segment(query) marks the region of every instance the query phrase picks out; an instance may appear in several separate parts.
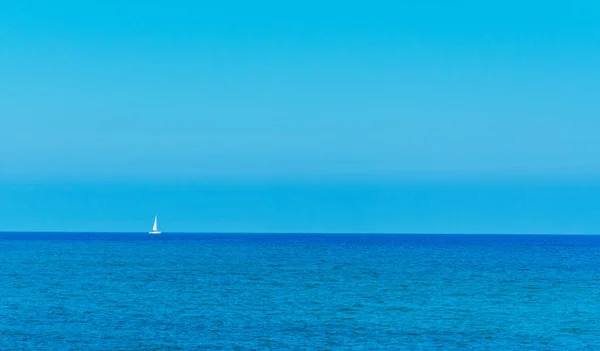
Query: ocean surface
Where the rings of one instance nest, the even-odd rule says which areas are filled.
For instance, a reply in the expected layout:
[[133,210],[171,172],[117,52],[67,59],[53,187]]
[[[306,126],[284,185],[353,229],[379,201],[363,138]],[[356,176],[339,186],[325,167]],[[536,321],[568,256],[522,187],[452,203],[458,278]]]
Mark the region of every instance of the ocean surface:
[[600,236],[403,235],[222,235],[166,234],[151,236],[146,234],[30,233],[0,233],[0,350],[413,350],[600,350]]

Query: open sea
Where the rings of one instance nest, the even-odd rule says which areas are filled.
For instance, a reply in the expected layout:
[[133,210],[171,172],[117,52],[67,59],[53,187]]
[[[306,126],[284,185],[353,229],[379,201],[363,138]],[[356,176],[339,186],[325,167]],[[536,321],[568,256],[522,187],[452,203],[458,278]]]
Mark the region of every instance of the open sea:
[[149,234],[29,233],[0,233],[0,350],[401,350],[600,350],[600,236],[428,235],[241,235]]

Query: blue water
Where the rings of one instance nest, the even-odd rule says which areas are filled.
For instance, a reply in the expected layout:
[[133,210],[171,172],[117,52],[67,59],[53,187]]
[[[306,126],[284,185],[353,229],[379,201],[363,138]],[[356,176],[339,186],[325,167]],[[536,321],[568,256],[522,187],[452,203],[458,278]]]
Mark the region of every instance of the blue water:
[[48,234],[0,233],[0,350],[437,350],[600,350],[600,237],[592,236],[327,235],[216,235],[164,234],[156,237],[145,234]]

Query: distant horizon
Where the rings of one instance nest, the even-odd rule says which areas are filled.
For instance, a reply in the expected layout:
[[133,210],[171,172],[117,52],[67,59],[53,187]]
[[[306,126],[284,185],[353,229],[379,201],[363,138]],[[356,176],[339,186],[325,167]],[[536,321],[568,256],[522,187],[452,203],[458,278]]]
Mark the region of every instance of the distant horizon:
[[345,235],[352,236],[356,235],[361,236],[379,235],[384,236],[394,236],[429,235],[433,236],[437,235],[458,236],[598,236],[600,233],[507,233],[424,233],[389,233],[367,232],[273,232],[180,232],[168,232],[163,231],[158,235],[151,235],[143,231],[111,231],[107,232],[101,231],[4,231],[0,230],[0,234],[121,234],[128,235],[126,234],[147,235],[153,237],[158,237],[162,235],[204,235],[208,236],[213,235],[230,235],[234,236],[251,235],[282,236],[289,235],[293,236],[312,235],[321,235],[325,236],[332,235],[343,236]]

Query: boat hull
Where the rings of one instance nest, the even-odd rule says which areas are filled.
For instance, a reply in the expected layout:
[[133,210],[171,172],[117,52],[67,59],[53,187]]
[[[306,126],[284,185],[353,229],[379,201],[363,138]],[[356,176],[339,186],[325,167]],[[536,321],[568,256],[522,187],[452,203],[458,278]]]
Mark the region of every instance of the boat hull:
[[153,231],[148,233],[151,235],[158,235],[162,233],[159,231]]

